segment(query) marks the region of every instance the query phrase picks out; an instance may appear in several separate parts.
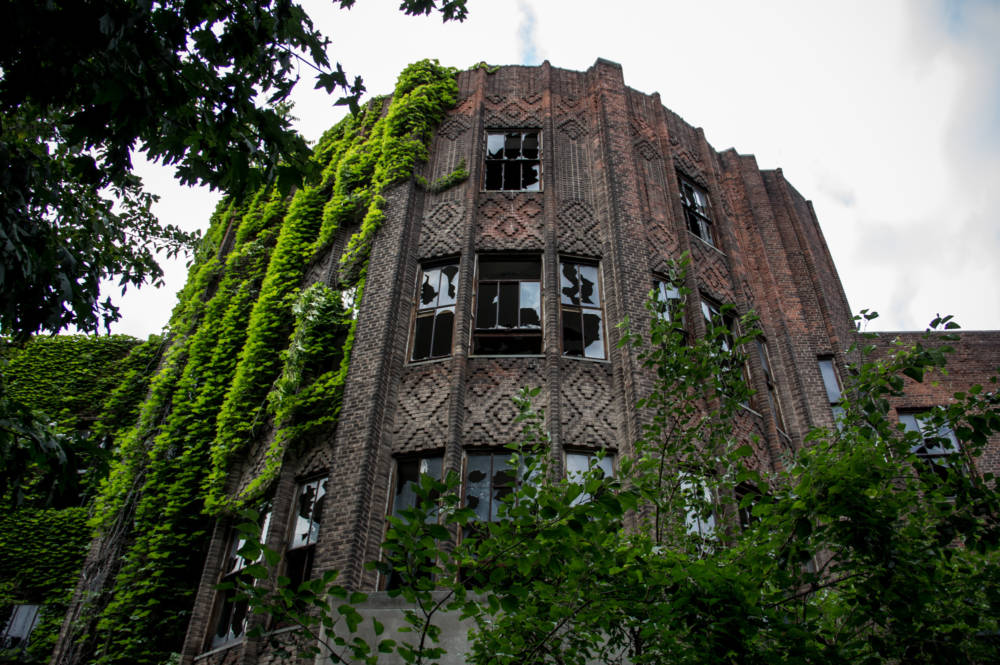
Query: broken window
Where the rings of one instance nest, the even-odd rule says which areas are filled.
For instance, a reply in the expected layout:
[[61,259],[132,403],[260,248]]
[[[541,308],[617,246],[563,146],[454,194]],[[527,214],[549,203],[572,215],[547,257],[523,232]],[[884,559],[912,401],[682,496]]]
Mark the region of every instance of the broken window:
[[524,354],[540,354],[542,350],[541,301],[541,263],[539,257],[480,256],[478,263],[477,303],[473,341],[473,353],[513,355]]
[[703,477],[686,471],[680,471],[679,476],[679,488],[681,500],[685,511],[684,521],[686,532],[690,535],[706,540],[714,539],[716,528],[716,517],[713,491]]
[[[221,583],[232,585],[233,587],[220,592],[218,615],[215,632],[212,638],[212,648],[218,647],[243,637],[246,627],[249,612],[248,601],[244,599],[237,599],[238,591],[236,586],[240,584],[253,584],[253,578],[245,573],[245,569],[254,562],[243,557],[240,552],[248,540],[235,531],[231,537],[226,558],[223,563]],[[266,538],[271,516],[270,505],[266,504],[259,512],[260,540],[263,544]]]
[[30,604],[18,604],[11,607],[11,613],[0,635],[0,650],[8,651],[21,651],[26,647],[30,636],[38,621],[40,605]]
[[411,348],[411,360],[415,361],[448,356],[451,354],[455,315],[455,307],[458,285],[458,262],[423,268],[420,272],[419,288]]
[[[402,512],[418,506],[418,497],[414,487],[419,483],[421,476],[427,475],[438,480],[442,479],[443,459],[439,454],[420,457],[397,459],[394,485],[395,489],[392,506],[392,516],[403,519]],[[393,570],[388,576],[385,583],[385,589],[399,589],[404,583],[404,576],[397,570]],[[433,562],[425,560],[416,568],[423,567],[425,570],[431,568]],[[428,514],[427,521],[432,522],[437,520],[436,512]]]
[[784,431],[785,427],[775,379],[773,374],[766,342],[763,338],[757,337],[756,343],[761,364],[767,387],[767,394],[768,404],[778,429]]
[[819,357],[818,363],[822,378],[823,383],[833,415],[834,421],[838,428],[842,428],[844,415],[844,410],[841,405],[842,393],[841,384],[834,363],[833,357]]
[[308,580],[311,576],[319,530],[323,515],[328,480],[325,476],[300,484],[294,508],[293,528],[286,556],[285,574],[290,580],[289,588],[296,589],[303,582]]
[[[614,475],[614,456],[610,453],[600,455],[590,452],[567,452],[566,457],[566,477],[569,482],[583,484],[583,473],[594,467],[599,468],[605,477],[610,477]],[[583,492],[572,501],[571,505],[577,505],[590,500],[590,494]]]
[[931,470],[945,477],[947,468],[953,466],[954,460],[953,456],[959,452],[959,444],[954,432],[950,426],[946,424],[935,426],[932,421],[930,412],[904,412],[898,413],[899,422],[904,425],[905,431],[918,433],[921,438],[911,447],[910,452],[914,454],[927,464]]
[[599,270],[597,265],[562,260],[560,264],[560,285],[562,320],[563,355],[568,356],[602,359],[606,357],[605,350],[599,278]]
[[683,176],[679,176],[680,196],[688,230],[702,240],[711,245],[715,246],[712,228],[712,223],[709,211],[709,201],[708,196],[704,189]]
[[510,451],[497,453],[478,453],[468,455],[465,483],[465,505],[475,512],[477,520],[481,522],[497,521],[499,517],[499,509],[503,498],[513,492],[517,484],[517,472],[510,464]]
[[676,331],[681,333],[686,337],[686,326],[684,306],[684,299],[680,292],[679,286],[670,279],[665,277],[655,276],[653,285],[659,310],[658,314],[661,318],[666,319],[674,323]]
[[707,332],[711,338],[716,328],[721,326],[727,331],[717,337],[719,345],[724,352],[733,351],[735,346],[733,334],[736,330],[736,320],[731,310],[731,306],[724,308],[712,300],[703,297],[701,303],[702,312]]
[[753,508],[761,501],[761,494],[758,488],[750,482],[743,482],[736,486],[734,494],[737,502],[737,515],[741,530],[745,530],[751,527],[754,523],[758,522],[760,518],[753,514]]
[[484,190],[540,191],[540,132],[536,130],[527,131],[495,131],[487,132],[487,139]]

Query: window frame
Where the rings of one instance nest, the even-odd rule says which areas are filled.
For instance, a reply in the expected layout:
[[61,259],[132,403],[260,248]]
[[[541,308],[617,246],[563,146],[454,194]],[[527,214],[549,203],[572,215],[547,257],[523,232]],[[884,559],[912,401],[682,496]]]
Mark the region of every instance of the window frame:
[[[487,192],[493,191],[504,192],[541,192],[543,188],[542,160],[543,148],[543,133],[541,128],[487,128],[484,133],[484,149],[482,187],[482,191]],[[535,158],[517,157],[506,157],[506,142],[510,135],[521,134],[518,152],[523,154],[524,136],[534,133],[537,143],[537,154]],[[521,186],[515,188],[505,187],[509,164],[518,164],[518,174],[519,186],[524,184],[524,165],[536,164],[537,181],[535,188],[525,188]],[[501,149],[505,154],[501,157],[491,157],[490,146],[492,136],[504,136],[504,145]],[[492,165],[499,165],[500,171],[500,187],[490,187],[491,181],[490,174]]]
[[[217,592],[212,632],[209,637],[209,645],[211,649],[222,648],[244,640],[251,612],[248,600],[235,600],[238,590],[235,585],[241,580],[252,583],[252,579],[243,571],[255,562],[244,558],[238,554],[247,540],[234,528],[230,528],[227,543],[226,554],[220,567],[219,584],[231,583],[235,587]],[[272,518],[272,504],[268,500],[259,512],[260,539],[262,543],[266,541]],[[225,635],[220,633],[225,626]]]
[[[417,462],[417,483],[424,473],[423,468],[424,463],[435,460],[437,465],[437,480],[443,480],[445,471],[443,451],[436,450],[398,456],[394,458],[389,486],[391,494],[387,503],[386,525],[388,529],[390,516],[401,520],[400,511],[415,505],[416,498],[413,494],[413,501],[404,506],[399,506],[398,501],[402,494],[400,486],[401,478],[400,468],[402,464]],[[401,588],[405,579],[396,571],[381,576],[378,588],[386,591]],[[433,522],[439,521],[439,515],[436,514]],[[414,480],[407,480],[407,485],[412,484]],[[429,519],[427,523],[433,523]]]
[[[460,257],[448,258],[425,263],[419,266],[409,337],[408,361],[412,363],[423,362],[448,358],[454,355],[455,334],[457,330],[458,293],[460,286]],[[449,339],[446,353],[435,354],[435,340],[438,334],[445,331],[438,329],[438,319],[441,313],[447,311],[451,312],[451,323],[448,329]],[[423,306],[421,293],[426,275],[430,270],[438,270],[438,288],[435,294],[435,305]],[[428,356],[414,357],[417,352],[417,337],[421,319],[431,318],[430,338],[428,344]],[[445,278],[444,268],[455,267],[454,284],[455,296],[448,303],[440,304],[441,290],[441,280]]]
[[[707,189],[699,184],[692,178],[678,172],[679,194],[683,211],[686,229],[693,235],[697,237],[712,247],[718,248],[715,235],[714,223],[711,216],[711,198]],[[692,200],[685,196],[685,187],[689,188],[693,195]],[[704,199],[703,206],[697,201],[699,197]]]
[[[544,278],[544,256],[538,253],[485,253],[476,255],[476,265],[473,322],[471,328],[471,356],[515,356],[536,357],[544,355],[545,309]],[[481,301],[485,293],[484,284],[496,284],[494,322],[498,324],[501,317],[501,285],[518,284],[516,309],[519,325],[522,309],[532,309],[521,307],[524,284],[537,284],[537,308],[538,326],[522,325],[506,328],[496,325],[490,328],[480,327]],[[505,261],[514,262],[534,262],[537,266],[537,277],[498,278],[482,279],[483,265],[493,262],[499,264]],[[497,341],[506,339],[523,342],[533,339],[532,346],[537,345],[537,351],[517,351],[509,352],[482,347],[489,341]]]
[[[582,484],[574,480],[574,474],[578,477],[583,474],[584,470],[570,470],[570,458],[584,458],[587,464],[587,471],[596,466],[601,468],[606,477],[614,477],[616,473],[616,457],[614,452],[605,448],[600,451],[576,449],[564,450],[564,465],[565,477],[568,483]],[[592,497],[584,490],[570,503],[571,507],[589,501]],[[603,456],[598,455],[603,452]]]
[[[562,357],[601,361],[608,361],[607,327],[605,323],[604,308],[603,280],[600,261],[573,257],[559,257],[559,280],[560,346]],[[575,266],[577,279],[582,283],[581,267],[594,268],[597,280],[594,290],[598,304],[584,303],[582,297],[577,297],[580,303],[565,302],[573,297],[564,294],[564,266]],[[580,344],[581,348],[579,355],[567,351],[567,313],[579,315]],[[592,316],[595,311],[599,319],[598,338],[589,345],[586,344],[585,315],[589,312]],[[600,355],[588,355],[588,348],[599,340],[600,344]]]
[[773,369],[766,338],[759,334],[755,339],[767,391],[768,406],[774,418],[777,429],[781,432],[786,432],[787,425],[785,421],[776,380],[774,378]]
[[[326,500],[329,490],[329,473],[307,477],[296,484],[296,492],[289,518],[288,544],[285,551],[284,572],[290,581],[289,587],[293,589],[311,578],[315,556]],[[310,504],[307,517],[302,515],[302,500],[309,488],[315,488],[315,493],[309,500]],[[303,518],[306,523],[306,531],[299,535],[299,531]]]
[[[832,355],[819,355],[817,359],[817,365],[819,369],[822,383],[830,406],[834,422],[838,430],[843,428],[844,408],[840,405],[843,400],[843,383],[837,368],[836,357]],[[824,364],[828,364],[830,372],[824,372]]]
[[[952,427],[948,423],[938,427],[935,435],[929,435],[925,430],[934,425],[925,421],[926,417],[932,414],[933,408],[920,408],[914,409],[902,408],[897,410],[897,421],[903,425],[905,432],[916,432],[920,437],[920,442],[910,448],[909,452],[915,455],[933,471],[940,473],[946,468],[955,468],[961,465],[961,444]],[[952,444],[946,448],[934,440],[949,440]]]
[[0,631],[0,651],[11,653],[23,653],[31,641],[31,636],[40,619],[41,605],[32,603],[14,603],[10,606],[10,613]]

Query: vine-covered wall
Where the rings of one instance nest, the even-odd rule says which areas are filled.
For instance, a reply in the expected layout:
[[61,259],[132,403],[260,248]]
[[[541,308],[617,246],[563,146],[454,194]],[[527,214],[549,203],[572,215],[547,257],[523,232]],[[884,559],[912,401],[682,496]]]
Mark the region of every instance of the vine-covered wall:
[[[160,663],[177,648],[184,634],[212,520],[262,496],[276,479],[288,448],[308,438],[333,435],[353,342],[355,321],[351,301],[362,297],[370,246],[383,219],[384,189],[413,176],[415,166],[425,159],[433,130],[458,97],[454,70],[423,60],[403,70],[391,98],[378,98],[328,131],[318,142],[312,159],[317,176],[290,194],[266,186],[246,200],[225,200],[217,208],[170,323],[171,342],[133,426],[117,447],[112,470],[97,500],[92,524],[111,546],[102,549],[120,554],[92,564],[113,568],[109,587],[78,590],[77,601],[85,605],[69,638],[86,647],[76,647],[77,659],[103,663]],[[262,443],[263,459],[254,477],[238,488],[233,481],[233,465]],[[336,237],[345,237],[346,246],[326,283],[306,284],[310,269],[329,259]]]
[[[88,503],[107,466],[94,452],[112,446],[118,434],[135,422],[138,406],[147,390],[149,379],[158,364],[163,342],[157,335],[144,342],[127,336],[103,336],[70,335],[34,338],[22,345],[4,342],[0,348],[3,396],[28,408],[57,438],[68,474],[80,480],[73,487],[57,493],[44,486],[45,478],[29,472],[17,503],[12,495],[0,497],[5,507],[0,522],[0,625],[7,620],[15,604],[41,605],[38,621],[25,648],[0,653],[0,662],[46,662],[56,640],[93,532],[87,527]],[[13,438],[12,445],[29,445],[26,440]]]

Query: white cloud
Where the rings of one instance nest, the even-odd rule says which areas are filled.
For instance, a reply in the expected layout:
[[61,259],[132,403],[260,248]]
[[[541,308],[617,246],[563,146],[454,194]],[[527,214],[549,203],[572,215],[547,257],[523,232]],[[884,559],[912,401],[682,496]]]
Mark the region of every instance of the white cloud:
[[[362,73],[371,92],[391,92],[397,73],[410,62],[427,56],[460,68],[484,60],[492,64],[518,64],[528,58],[548,58],[557,68],[588,69],[599,56],[622,64],[627,85],[648,93],[659,91],[664,104],[704,131],[714,147],[755,154],[762,169],[782,167],[787,178],[814,205],[853,307],[879,310],[881,329],[921,329],[936,312],[953,312],[965,327],[1000,328],[1000,223],[1000,38],[1000,7],[986,0],[844,1],[819,6],[792,0],[765,3],[714,0],[695,3],[656,3],[622,0],[613,5],[595,0],[520,0],[518,4],[470,0],[467,22],[444,24],[437,18],[406,18],[389,3],[364,2],[345,12],[322,0],[305,3],[317,24],[333,39],[332,54],[350,74]],[[296,106],[300,130],[312,140],[344,114],[326,95],[313,91],[305,71]],[[211,200],[183,207],[182,215],[208,221]],[[193,196],[187,192],[164,195],[187,203]],[[173,302],[155,306],[165,321]]]

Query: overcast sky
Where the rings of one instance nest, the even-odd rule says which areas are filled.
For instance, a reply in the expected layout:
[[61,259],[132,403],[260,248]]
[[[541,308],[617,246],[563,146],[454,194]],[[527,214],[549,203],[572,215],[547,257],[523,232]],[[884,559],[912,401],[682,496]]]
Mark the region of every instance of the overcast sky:
[[[626,85],[646,93],[660,92],[662,102],[692,125],[702,127],[713,148],[755,155],[761,168],[782,168],[787,179],[813,203],[853,309],[867,308],[880,312],[877,330],[923,329],[935,313],[952,313],[965,329],[1000,329],[1000,2],[993,0],[839,0],[829,3],[728,1],[469,0],[469,18],[461,24],[399,14],[396,0],[360,0],[351,11],[335,10],[327,0],[303,2],[318,26],[332,39],[331,55],[352,75],[362,74],[371,93],[391,92],[398,72],[412,61],[429,57],[462,69],[478,62],[536,65],[547,59],[556,67],[585,70],[599,57],[622,64]],[[124,317],[111,331],[141,336],[161,331],[187,274],[181,262],[168,266],[168,284],[162,289],[145,288],[119,299]],[[163,197],[156,210],[163,220],[190,228],[204,228],[218,195],[174,185],[169,172],[144,168],[147,183]],[[345,113],[329,98],[312,90],[311,74],[304,69],[294,111],[300,132],[313,141]]]

